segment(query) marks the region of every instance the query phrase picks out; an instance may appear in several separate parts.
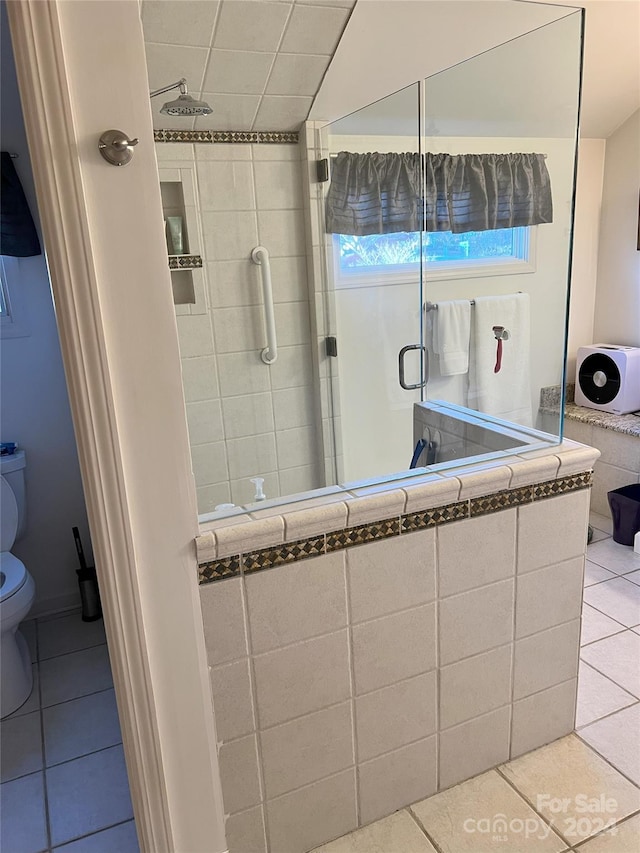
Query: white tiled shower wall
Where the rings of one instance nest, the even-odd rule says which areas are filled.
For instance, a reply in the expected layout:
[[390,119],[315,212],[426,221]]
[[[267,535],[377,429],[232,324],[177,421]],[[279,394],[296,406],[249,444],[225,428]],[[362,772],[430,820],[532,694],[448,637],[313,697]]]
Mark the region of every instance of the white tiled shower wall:
[[[249,478],[263,476],[268,498],[319,488],[321,455],[314,424],[315,391],[311,357],[309,304],[299,145],[293,144],[261,144],[155,143],[162,177],[164,169],[191,169],[197,183],[199,218],[203,237],[204,287],[193,306],[176,306],[190,438],[199,512],[209,512],[219,503],[245,504],[252,500],[255,490]],[[263,363],[259,355],[265,346],[260,270],[250,259],[251,251],[260,244],[270,252],[279,355],[271,367]]]
[[581,598],[589,489],[412,533],[244,576],[203,585],[200,589],[216,721],[229,853],[301,853],[559,737],[573,730],[580,631]]

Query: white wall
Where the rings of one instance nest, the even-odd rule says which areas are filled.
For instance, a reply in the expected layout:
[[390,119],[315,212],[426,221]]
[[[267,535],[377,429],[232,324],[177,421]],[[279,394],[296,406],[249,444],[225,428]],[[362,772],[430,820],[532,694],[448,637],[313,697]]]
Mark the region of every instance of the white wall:
[[[6,337],[1,340],[2,440],[17,442],[27,453],[27,531],[12,549],[34,577],[36,587],[35,613],[58,609],[80,602],[76,576],[77,560],[71,528],[79,526],[87,557],[91,556],[87,517],[53,304],[45,255],[18,260],[27,335],[20,337]],[[20,155],[14,162],[37,225],[37,207],[4,5],[2,9],[2,52],[1,149]]]
[[640,166],[640,110],[637,110],[607,141],[606,146],[600,239],[594,325],[594,342],[640,346],[640,252],[637,248],[638,234],[638,201]]
[[576,190],[576,201],[573,238],[574,248],[572,264],[571,293],[569,316],[567,359],[567,380],[573,383],[575,376],[576,354],[578,347],[591,344],[593,337],[600,230],[600,219],[606,139],[581,139],[579,145]]

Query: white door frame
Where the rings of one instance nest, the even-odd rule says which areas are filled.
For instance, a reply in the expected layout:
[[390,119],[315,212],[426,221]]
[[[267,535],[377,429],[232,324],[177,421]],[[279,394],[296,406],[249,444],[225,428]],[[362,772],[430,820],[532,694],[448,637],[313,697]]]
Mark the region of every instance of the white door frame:
[[[218,853],[226,848],[213,718],[197,586],[197,570],[193,538],[197,530],[195,490],[191,470],[170,279],[164,255],[161,210],[138,0],[7,0],[20,89],[96,560],[134,810],[142,850],[151,853]],[[133,163],[124,171],[99,160],[97,136],[111,126],[141,137]]]

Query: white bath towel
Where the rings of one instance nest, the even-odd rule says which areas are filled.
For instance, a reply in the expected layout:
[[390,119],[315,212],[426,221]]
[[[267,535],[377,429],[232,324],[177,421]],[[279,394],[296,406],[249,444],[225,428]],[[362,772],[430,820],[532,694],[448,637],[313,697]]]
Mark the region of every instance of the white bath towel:
[[[468,406],[478,411],[526,426],[532,426],[530,374],[530,326],[528,294],[520,293],[493,297],[476,297],[472,324]],[[493,330],[493,326],[503,326],[509,333],[509,339],[503,341],[501,370],[495,374],[497,343]]]
[[467,373],[469,368],[469,351],[471,316],[471,308],[469,300],[438,301],[438,308],[428,312],[432,334],[431,345],[433,352],[438,355],[440,374],[445,377]]

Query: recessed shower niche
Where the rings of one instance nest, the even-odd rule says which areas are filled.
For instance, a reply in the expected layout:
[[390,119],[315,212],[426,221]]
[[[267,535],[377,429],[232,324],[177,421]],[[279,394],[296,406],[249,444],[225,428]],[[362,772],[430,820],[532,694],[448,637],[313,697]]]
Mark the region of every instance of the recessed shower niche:
[[[197,291],[203,298],[204,292],[201,272],[193,273],[202,269],[202,258],[199,252],[200,245],[196,199],[193,175],[191,170],[162,170],[160,184],[167,251],[173,294],[173,298],[175,306],[195,305]],[[193,203],[185,203],[185,196]]]
[[[298,132],[246,132],[196,119],[196,136],[182,135],[156,145],[162,181],[180,170],[193,181],[194,215],[202,237],[203,285],[193,304],[179,306],[177,318],[199,511],[203,519],[241,511],[261,496],[253,480],[261,478],[267,501],[285,501],[319,490],[364,487],[542,447],[561,441],[562,423],[539,419],[540,400],[562,393],[580,76],[581,15],[564,8],[552,22],[488,50],[442,70],[332,122],[306,122]],[[261,267],[251,260],[258,245],[268,249],[278,359],[270,365],[261,360],[268,327]]]

